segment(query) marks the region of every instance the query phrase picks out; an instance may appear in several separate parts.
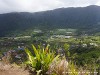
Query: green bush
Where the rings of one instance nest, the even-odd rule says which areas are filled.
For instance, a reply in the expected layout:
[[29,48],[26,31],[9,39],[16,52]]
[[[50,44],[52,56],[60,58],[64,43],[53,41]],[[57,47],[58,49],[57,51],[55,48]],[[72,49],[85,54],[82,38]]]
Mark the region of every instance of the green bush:
[[45,49],[40,47],[41,46],[38,46],[38,50],[34,45],[32,45],[34,54],[32,54],[32,53],[29,49],[25,49],[26,52],[28,56],[28,60],[27,64],[31,65],[32,69],[34,69],[38,72],[42,71],[42,74],[45,74],[48,70],[49,66],[52,62],[53,61],[57,59],[58,57],[59,59],[59,56],[55,56],[55,52],[54,51],[50,51],[49,46],[48,44],[47,47]]

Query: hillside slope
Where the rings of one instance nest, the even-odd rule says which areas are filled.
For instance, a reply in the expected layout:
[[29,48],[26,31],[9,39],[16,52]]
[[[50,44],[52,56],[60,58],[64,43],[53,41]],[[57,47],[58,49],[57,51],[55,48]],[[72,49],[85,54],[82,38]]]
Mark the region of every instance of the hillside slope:
[[100,32],[100,6],[90,5],[92,6],[83,7],[71,8],[73,7],[67,8],[61,8],[53,10],[38,12],[34,13],[22,12],[19,13],[15,12],[17,13],[12,13],[0,14],[0,36],[4,36],[9,33],[11,32],[9,31],[22,31],[28,29],[38,28],[43,29],[48,29],[63,28],[74,28],[86,30],[89,32]]

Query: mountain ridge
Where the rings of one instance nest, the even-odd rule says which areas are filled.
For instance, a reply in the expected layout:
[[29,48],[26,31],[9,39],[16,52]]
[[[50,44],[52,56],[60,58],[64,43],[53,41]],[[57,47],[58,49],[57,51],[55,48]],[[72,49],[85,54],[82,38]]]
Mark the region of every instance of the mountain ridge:
[[57,8],[59,9],[45,11],[32,13],[26,12],[17,12],[2,14],[0,14],[0,34],[1,36],[5,36],[5,35],[10,33],[12,31],[19,30],[19,32],[24,30],[32,28],[47,29],[63,28],[71,28],[84,29],[82,30],[86,29],[89,30],[90,28],[90,33],[93,29],[94,31],[92,32],[99,32],[100,24],[100,6],[90,5],[92,6],[82,7],[77,7],[61,8]]

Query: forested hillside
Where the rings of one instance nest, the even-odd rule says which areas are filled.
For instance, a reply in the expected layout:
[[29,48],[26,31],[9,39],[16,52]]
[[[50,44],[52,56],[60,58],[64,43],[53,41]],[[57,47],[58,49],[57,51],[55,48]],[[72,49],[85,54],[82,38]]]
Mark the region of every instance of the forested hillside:
[[92,5],[91,6],[83,7],[71,8],[73,7],[67,8],[61,8],[53,10],[38,12],[33,13],[23,12],[17,13],[19,12],[14,13],[16,12],[12,13],[0,14],[0,36],[5,36],[5,35],[10,33],[12,31],[16,31],[16,30],[20,32],[21,31],[28,29],[32,29],[36,28],[43,29],[47,29],[64,28],[72,28],[80,30],[84,30],[88,33],[95,33],[100,32],[100,6],[96,6]]

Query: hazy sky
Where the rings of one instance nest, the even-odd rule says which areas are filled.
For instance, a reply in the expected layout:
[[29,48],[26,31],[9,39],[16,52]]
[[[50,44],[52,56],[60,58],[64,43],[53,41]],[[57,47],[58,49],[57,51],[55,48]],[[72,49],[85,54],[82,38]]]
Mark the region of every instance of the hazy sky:
[[91,5],[99,5],[100,7],[100,0],[0,0],[0,13],[16,12],[35,12],[40,11],[49,10],[62,7],[79,7],[82,6],[80,7]]

